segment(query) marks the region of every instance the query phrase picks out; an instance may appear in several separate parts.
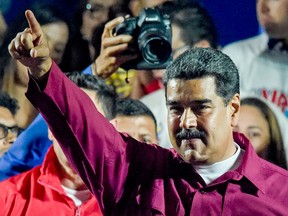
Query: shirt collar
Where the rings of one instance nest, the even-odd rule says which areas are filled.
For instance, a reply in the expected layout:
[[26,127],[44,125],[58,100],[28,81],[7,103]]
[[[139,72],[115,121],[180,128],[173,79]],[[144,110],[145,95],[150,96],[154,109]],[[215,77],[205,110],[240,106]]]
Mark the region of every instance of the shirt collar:
[[38,179],[38,181],[39,183],[50,187],[56,190],[60,193],[64,193],[64,191],[61,185],[60,178],[59,180],[57,169],[58,164],[58,160],[56,155],[54,151],[53,144],[48,150],[42,164],[40,172],[42,173]]
[[233,136],[235,141],[245,152],[242,159],[242,163],[240,165],[236,170],[237,171],[242,175],[245,177],[256,187],[263,193],[265,193],[265,178],[262,165],[261,160],[253,148],[252,145],[248,139],[242,134],[234,132]]

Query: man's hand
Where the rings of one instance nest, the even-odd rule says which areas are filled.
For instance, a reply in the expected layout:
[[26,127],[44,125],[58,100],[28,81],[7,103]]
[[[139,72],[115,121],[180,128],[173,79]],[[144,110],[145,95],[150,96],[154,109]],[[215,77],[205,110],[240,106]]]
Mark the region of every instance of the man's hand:
[[101,50],[100,54],[97,58],[93,70],[93,74],[105,78],[109,77],[112,74],[124,63],[137,57],[137,55],[123,55],[122,52],[128,49],[128,43],[132,41],[132,36],[128,35],[120,35],[114,36],[112,32],[115,27],[119,24],[124,21],[124,17],[119,17],[110,21],[106,24],[102,35]]
[[22,32],[18,33],[14,39],[10,43],[8,48],[10,53],[13,58],[21,62],[25,66],[29,68],[29,70],[33,77],[38,78],[40,77],[49,71],[52,64],[52,60],[49,55],[49,46],[45,35],[42,30],[40,25],[36,19],[32,11],[28,10],[24,13],[29,24],[29,28],[27,28]]

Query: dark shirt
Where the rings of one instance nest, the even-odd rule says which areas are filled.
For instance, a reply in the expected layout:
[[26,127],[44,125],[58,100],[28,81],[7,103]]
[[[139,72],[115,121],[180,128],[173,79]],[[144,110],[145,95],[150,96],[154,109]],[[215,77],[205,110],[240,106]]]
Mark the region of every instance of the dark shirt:
[[71,82],[65,76],[55,64],[53,64],[46,84],[42,79],[40,87],[33,79],[30,79],[27,96],[32,103],[39,109],[71,163],[96,197],[105,215],[169,215],[173,216],[180,215],[254,215],[287,215],[288,209],[288,172],[281,168],[259,158],[246,138],[240,134],[234,133],[234,140],[245,152],[240,165],[236,170],[232,170],[227,172],[207,186],[203,180],[196,172],[192,166],[182,161],[175,151],[161,148],[157,146],[141,143],[126,135],[118,132],[96,109],[90,98]]

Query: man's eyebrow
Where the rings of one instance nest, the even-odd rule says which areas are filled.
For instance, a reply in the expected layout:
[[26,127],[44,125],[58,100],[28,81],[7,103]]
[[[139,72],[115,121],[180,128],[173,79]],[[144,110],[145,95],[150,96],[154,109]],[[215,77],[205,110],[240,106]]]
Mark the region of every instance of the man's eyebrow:
[[[190,104],[203,104],[210,103],[213,101],[210,99],[196,99],[191,101],[190,100]],[[166,105],[171,105],[169,106],[174,105],[180,104],[180,102],[173,100],[167,100],[166,103]]]
[[210,99],[199,99],[197,100],[198,99],[191,101],[192,105],[194,103],[201,104],[210,103],[213,101]]
[[176,105],[180,103],[174,100],[167,100],[166,103],[167,107],[168,105],[172,106],[170,105]]

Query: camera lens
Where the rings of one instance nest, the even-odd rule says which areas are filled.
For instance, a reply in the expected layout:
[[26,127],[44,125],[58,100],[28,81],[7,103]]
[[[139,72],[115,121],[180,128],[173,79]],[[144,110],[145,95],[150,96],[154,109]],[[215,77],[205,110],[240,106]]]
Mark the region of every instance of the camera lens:
[[171,52],[171,47],[169,42],[163,38],[158,36],[152,36],[143,43],[142,49],[139,49],[142,51],[142,55],[145,61],[151,64],[160,64],[168,60],[170,56]]

